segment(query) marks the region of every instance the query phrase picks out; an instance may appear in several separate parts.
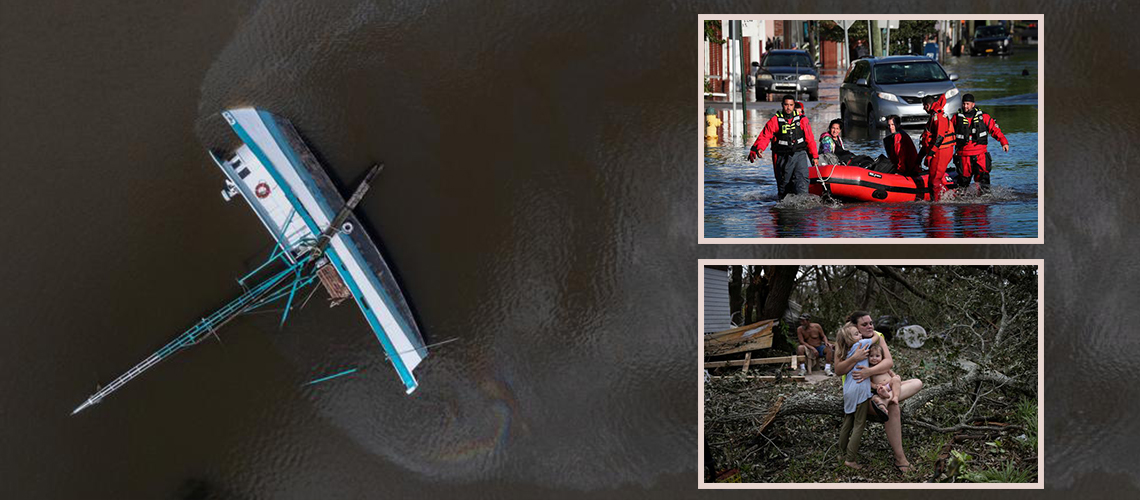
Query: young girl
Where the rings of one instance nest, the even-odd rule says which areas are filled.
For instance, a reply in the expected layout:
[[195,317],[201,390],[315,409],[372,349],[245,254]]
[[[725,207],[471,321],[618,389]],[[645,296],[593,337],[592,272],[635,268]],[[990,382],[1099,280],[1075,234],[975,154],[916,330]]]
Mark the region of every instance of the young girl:
[[[858,383],[853,377],[844,375],[843,380],[844,408],[845,415],[840,434],[840,450],[845,453],[845,465],[855,469],[862,468],[857,462],[859,445],[866,420],[866,406],[861,406],[871,395],[870,380],[866,379]],[[857,366],[867,368],[867,356],[869,347],[878,343],[880,336],[864,339],[856,326],[848,321],[836,334],[836,372],[845,375]]]
[[[869,380],[872,392],[872,406],[884,421],[888,419],[888,404],[892,402],[898,404],[902,380],[894,371],[889,370],[884,373],[873,375]],[[875,366],[881,362],[883,358],[882,346],[877,343],[869,347],[867,362],[869,366]]]
[[[878,346],[879,337],[875,336],[864,340],[856,327],[849,323],[843,327],[841,335],[837,335],[836,350],[844,354],[843,359],[852,358],[858,349],[868,349],[874,346]],[[844,410],[846,414],[853,414],[857,406],[872,396],[871,382],[868,378],[858,382],[852,377],[843,377]],[[865,368],[869,366],[868,359],[865,357],[854,364],[851,369],[856,367]],[[880,348],[880,361],[881,359],[881,346]]]

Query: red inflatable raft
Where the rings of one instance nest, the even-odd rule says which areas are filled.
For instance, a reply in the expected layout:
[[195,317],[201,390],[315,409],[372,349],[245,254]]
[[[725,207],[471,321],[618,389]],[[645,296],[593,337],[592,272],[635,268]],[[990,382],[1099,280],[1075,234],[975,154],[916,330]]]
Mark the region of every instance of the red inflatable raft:
[[[906,176],[899,174],[882,173],[856,166],[840,165],[822,165],[818,167],[809,167],[809,193],[822,196],[827,188],[833,197],[850,200],[878,202],[904,202],[931,199],[931,190],[927,184],[927,175],[913,176]],[[948,174],[944,179],[947,189],[952,189],[955,183],[954,178]]]

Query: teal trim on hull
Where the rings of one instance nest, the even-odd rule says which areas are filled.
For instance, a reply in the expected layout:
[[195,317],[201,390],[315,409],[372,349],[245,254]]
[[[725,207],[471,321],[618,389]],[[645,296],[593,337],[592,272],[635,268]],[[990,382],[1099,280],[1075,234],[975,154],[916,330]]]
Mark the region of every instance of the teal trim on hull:
[[[278,125],[275,116],[263,110],[256,110],[270,134],[285,154],[295,171],[304,183],[327,217],[331,220],[338,212],[329,203],[304,167],[301,160],[293,149],[286,146],[288,142]],[[410,334],[416,330],[410,327],[392,298],[388,294],[382,284],[370,273],[366,273],[367,278],[382,300],[396,322],[408,335],[409,341],[417,351],[424,347]],[[345,245],[356,262],[365,263],[365,258],[351,241],[346,241]]]
[[[346,284],[351,290],[356,301],[397,372],[409,392],[418,385],[397,351],[391,343],[375,315],[362,296],[363,294],[353,279],[346,279]],[[241,125],[237,119],[230,115],[227,121],[232,122],[232,128],[259,160],[281,188],[286,197],[300,215],[313,234],[320,234],[321,230],[302,205],[286,182],[276,170],[266,154]],[[339,256],[331,247],[324,252],[337,267],[343,271],[342,276],[348,275],[347,269]],[[292,150],[278,141],[277,146],[288,155]],[[260,118],[262,112],[258,109],[257,113]],[[398,318],[398,314],[393,314],[393,318]],[[319,197],[314,192],[314,199]]]

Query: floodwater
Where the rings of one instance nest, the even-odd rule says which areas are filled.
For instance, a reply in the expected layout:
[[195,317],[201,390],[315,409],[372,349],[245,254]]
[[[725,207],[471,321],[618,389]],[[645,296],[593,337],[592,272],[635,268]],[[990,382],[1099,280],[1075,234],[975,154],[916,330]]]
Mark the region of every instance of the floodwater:
[[[995,118],[1010,143],[1010,152],[1002,152],[998,143],[988,147],[995,165],[990,176],[994,191],[980,196],[974,191],[938,203],[920,202],[889,204],[852,202],[822,203],[819,198],[811,195],[778,200],[769,150],[753,164],[747,161],[748,150],[766,121],[779,108],[777,102],[748,103],[749,123],[745,134],[740,126],[741,109],[720,109],[719,118],[729,123],[718,146],[704,148],[704,237],[709,238],[764,238],[787,237],[812,238],[1033,238],[1038,237],[1038,142],[1037,53],[1024,48],[1007,57],[952,57],[944,66],[948,72],[960,74],[957,85],[961,92],[974,94],[980,108]],[[830,121],[839,117],[838,92],[843,75],[831,70],[821,76],[821,101],[804,104],[817,139]],[[854,123],[843,133],[848,150],[874,158],[883,153],[881,129],[872,130]],[[906,129],[917,144],[922,128]]]
[[[192,6],[5,3],[2,24],[4,192],[2,232],[10,237],[0,264],[3,348],[0,498],[406,498],[503,495],[628,497],[632,490],[659,494],[693,485],[696,427],[692,293],[654,286],[650,271],[695,269],[691,251],[661,256],[658,248],[684,248],[695,240],[692,210],[675,211],[658,186],[695,162],[671,163],[665,150],[647,154],[626,149],[645,118],[625,111],[644,109],[661,94],[621,93],[596,74],[621,81],[660,77],[633,53],[613,50],[611,33],[628,31],[634,6],[612,6],[616,15],[601,21],[585,6],[480,4],[283,1],[196,3]],[[279,330],[277,314],[251,315],[225,326],[218,337],[176,355],[76,417],[68,414],[90,394],[242,291],[234,281],[264,259],[271,239],[243,201],[222,202],[222,177],[205,149],[233,147],[236,139],[218,112],[243,104],[261,107],[291,120],[346,192],[375,161],[387,164],[357,211],[399,275],[428,343],[458,338],[434,351],[416,371],[421,388],[408,396],[354,304],[325,308],[322,291]],[[355,366],[360,373],[304,388],[306,381]],[[652,27],[686,36],[693,16]],[[654,302],[656,310],[630,314],[628,298]],[[684,123],[679,106],[658,117],[658,123]],[[695,289],[695,273],[685,272],[682,286]],[[643,162],[657,169],[609,168]],[[518,22],[524,19],[558,19],[557,23]]]

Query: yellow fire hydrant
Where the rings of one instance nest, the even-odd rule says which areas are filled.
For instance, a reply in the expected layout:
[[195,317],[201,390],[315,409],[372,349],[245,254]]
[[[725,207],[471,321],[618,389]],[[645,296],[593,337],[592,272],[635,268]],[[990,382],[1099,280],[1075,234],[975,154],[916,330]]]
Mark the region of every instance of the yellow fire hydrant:
[[707,123],[705,139],[708,146],[717,146],[718,136],[717,129],[722,125],[722,121],[717,117],[715,112],[711,106],[706,109],[706,125]]

